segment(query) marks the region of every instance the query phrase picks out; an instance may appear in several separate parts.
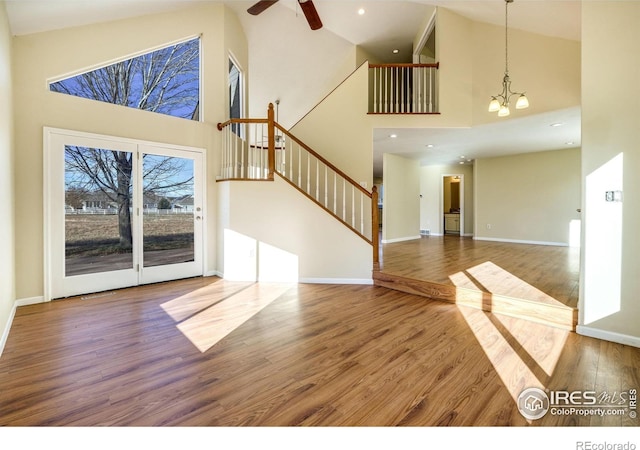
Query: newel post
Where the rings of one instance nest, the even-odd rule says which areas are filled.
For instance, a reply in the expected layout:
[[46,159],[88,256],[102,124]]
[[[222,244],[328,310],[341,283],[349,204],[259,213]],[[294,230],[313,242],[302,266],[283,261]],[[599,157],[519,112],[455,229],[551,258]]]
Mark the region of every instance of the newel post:
[[374,270],[379,270],[379,213],[378,206],[379,196],[377,186],[374,185],[372,189],[371,203],[372,227],[373,260],[374,266]]
[[271,102],[268,107],[268,149],[268,179],[273,181],[275,170],[275,131],[274,106]]

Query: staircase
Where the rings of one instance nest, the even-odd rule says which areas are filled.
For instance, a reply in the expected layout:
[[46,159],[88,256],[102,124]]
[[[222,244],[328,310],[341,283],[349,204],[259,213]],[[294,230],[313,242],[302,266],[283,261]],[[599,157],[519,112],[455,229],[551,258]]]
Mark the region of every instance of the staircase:
[[270,103],[266,119],[234,119],[218,124],[218,130],[222,132],[223,147],[219,181],[239,180],[262,181],[273,181],[276,176],[280,177],[305,196],[316,204],[366,242],[372,246],[374,267],[378,264],[379,247],[378,240],[378,196],[376,187],[370,192],[277,123],[274,119],[274,106]]
[[[222,134],[222,156],[218,181],[233,180],[272,181],[278,176],[320,207],[372,247],[373,261],[373,280],[376,285],[434,299],[472,307],[489,312],[508,315],[574,331],[577,320],[577,309],[560,307],[494,294],[489,301],[485,292],[400,277],[380,271],[378,196],[375,186],[371,193],[274,120],[274,106],[270,104],[265,119],[233,119],[217,125]],[[432,65],[393,67],[386,65],[368,67],[369,90],[368,115],[397,114],[438,114],[436,75],[438,64]]]

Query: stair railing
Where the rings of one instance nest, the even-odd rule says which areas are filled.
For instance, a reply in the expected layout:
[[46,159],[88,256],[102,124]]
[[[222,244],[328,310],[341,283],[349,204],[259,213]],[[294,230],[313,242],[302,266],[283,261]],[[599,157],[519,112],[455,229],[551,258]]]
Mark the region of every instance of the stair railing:
[[267,119],[233,119],[217,125],[222,134],[222,156],[219,180],[255,180],[272,181],[277,174],[371,245],[374,251],[374,264],[377,268],[379,257],[378,234],[379,221],[378,214],[378,195],[375,185],[370,192],[277,123],[274,119],[273,104],[269,104]]
[[369,114],[433,114],[438,113],[438,87],[437,78],[439,63],[433,64],[369,64]]

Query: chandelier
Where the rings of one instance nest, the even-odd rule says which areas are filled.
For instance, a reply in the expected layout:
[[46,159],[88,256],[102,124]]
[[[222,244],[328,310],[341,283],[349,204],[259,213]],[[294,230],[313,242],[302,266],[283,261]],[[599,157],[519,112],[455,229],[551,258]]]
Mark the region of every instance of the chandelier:
[[529,107],[529,102],[524,92],[515,92],[511,91],[511,81],[509,76],[508,63],[508,5],[515,0],[505,0],[505,70],[502,85],[502,91],[500,94],[493,96],[490,102],[488,110],[490,112],[498,112],[498,116],[503,117],[508,116],[510,112],[509,106],[511,98],[514,96],[518,96],[516,103],[516,109],[523,109]]

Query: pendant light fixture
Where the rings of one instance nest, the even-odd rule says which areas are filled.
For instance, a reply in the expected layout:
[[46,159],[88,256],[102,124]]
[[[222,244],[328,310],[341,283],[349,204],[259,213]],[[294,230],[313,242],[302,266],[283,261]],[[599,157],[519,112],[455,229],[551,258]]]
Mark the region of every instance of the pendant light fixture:
[[502,85],[502,91],[500,94],[493,96],[490,102],[488,110],[490,112],[498,112],[498,116],[503,117],[508,116],[510,112],[509,106],[511,98],[514,96],[518,96],[516,103],[516,109],[523,109],[529,107],[529,102],[524,92],[511,92],[511,81],[509,76],[508,63],[508,5],[515,0],[505,0],[505,70]]

